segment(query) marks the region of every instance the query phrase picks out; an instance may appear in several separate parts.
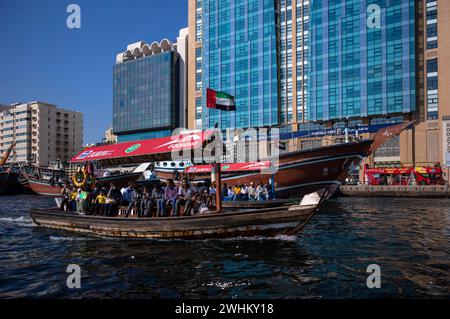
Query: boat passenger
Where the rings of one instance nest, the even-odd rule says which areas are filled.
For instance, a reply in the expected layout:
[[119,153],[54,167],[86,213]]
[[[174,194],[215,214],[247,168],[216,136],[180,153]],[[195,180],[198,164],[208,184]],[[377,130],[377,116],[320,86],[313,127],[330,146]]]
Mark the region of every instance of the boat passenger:
[[197,201],[195,202],[194,207],[194,214],[200,214],[205,213],[209,210],[208,207],[210,201],[210,197],[209,190],[205,189],[200,193],[199,191],[199,197]]
[[240,186],[236,184],[234,187],[233,191],[233,195],[231,200],[233,201],[237,201],[240,200],[240,196],[241,190]]
[[[183,178],[181,187],[179,188],[178,193],[177,200],[175,206],[175,216],[177,216],[184,212],[185,211],[181,212],[181,206],[187,206],[188,202],[192,200],[193,192],[192,188],[187,179],[188,178]],[[191,207],[192,202],[191,204],[190,202],[188,208]]]
[[256,189],[256,194],[258,201],[263,201],[267,200],[268,193],[266,188],[263,183],[260,183]]
[[274,195],[274,190],[273,192],[274,187],[270,184],[268,184],[266,185],[267,195],[267,199],[269,200],[273,200],[275,196]]
[[75,187],[72,187],[70,192],[69,199],[69,210],[72,212],[76,211],[76,205],[77,189],[76,191]]
[[214,185],[213,185],[209,187],[209,197],[207,205],[213,205],[216,201],[216,193],[217,191]]
[[98,195],[100,195],[100,193],[101,189],[99,184],[95,184],[94,188],[89,194],[87,198],[88,205],[87,209],[91,214],[95,214],[96,212],[96,202],[95,202]]
[[151,194],[147,186],[145,186],[143,187],[142,198],[139,204],[140,208],[139,210],[142,215],[145,216],[149,217],[151,214]]
[[105,211],[107,216],[112,216],[116,215],[117,211],[117,206],[121,203],[122,199],[122,195],[119,189],[112,183],[111,182],[109,191],[107,195],[107,201],[105,207]]
[[69,201],[70,191],[69,189],[65,184],[63,188],[61,191],[61,196],[62,200],[61,202],[60,209],[63,211],[67,211],[69,208]]
[[255,201],[257,199],[256,196],[256,187],[255,189],[254,184],[255,183],[251,182],[249,187],[248,188],[248,197],[249,201]]
[[221,196],[221,200],[226,201],[228,201],[228,187],[227,183],[224,183],[222,190]]
[[130,182],[127,187],[125,187],[120,190],[122,195],[122,204],[123,206],[127,206],[129,205],[131,201],[132,189],[132,183]]
[[[196,186],[191,185],[187,190],[186,204],[181,212],[181,216],[188,216],[193,214],[191,213],[195,213],[195,208],[200,197],[200,194]],[[192,210],[193,212],[190,211]]]
[[140,209],[139,205],[142,198],[142,196],[137,186],[136,185],[132,185],[131,201],[130,202],[127,210],[126,217],[128,217],[132,209],[138,210],[137,211],[138,215],[140,215]]
[[173,214],[172,215],[176,216],[175,213],[176,202],[178,193],[178,187],[175,186],[174,181],[173,179],[169,179],[168,182],[168,186],[165,188],[164,193],[164,201],[162,201],[162,214],[163,216],[167,216],[167,206],[171,204]]
[[107,199],[104,192],[102,191],[100,191],[99,196],[98,194],[95,200],[95,213],[100,215],[104,215],[105,213],[105,209],[106,199]]
[[241,190],[240,197],[241,195],[241,200],[246,201],[248,201],[248,186],[246,185],[241,185]]
[[88,199],[89,192],[86,190],[82,190],[81,188],[79,189],[78,190],[76,199],[77,203],[77,212],[83,214],[84,214],[87,212],[88,204]]
[[151,207],[157,208],[155,210],[155,212],[154,217],[158,217],[162,216],[162,204],[161,204],[164,199],[163,200],[164,195],[164,191],[161,186],[162,185],[156,185],[153,190],[152,192],[151,199]]
[[228,201],[231,201],[234,195],[233,188],[231,185],[228,187]]

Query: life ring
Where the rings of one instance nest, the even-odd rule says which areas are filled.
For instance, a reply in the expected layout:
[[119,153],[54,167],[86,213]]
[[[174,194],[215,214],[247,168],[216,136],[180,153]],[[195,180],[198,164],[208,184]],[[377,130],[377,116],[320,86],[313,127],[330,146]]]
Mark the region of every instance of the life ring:
[[86,184],[88,176],[85,170],[78,170],[78,171],[74,173],[72,177],[72,181],[75,186],[79,188],[83,188]]
[[95,175],[86,173],[86,170],[82,169],[74,173],[72,177],[72,181],[75,186],[79,188],[83,188],[87,185],[89,185],[91,189],[95,183]]

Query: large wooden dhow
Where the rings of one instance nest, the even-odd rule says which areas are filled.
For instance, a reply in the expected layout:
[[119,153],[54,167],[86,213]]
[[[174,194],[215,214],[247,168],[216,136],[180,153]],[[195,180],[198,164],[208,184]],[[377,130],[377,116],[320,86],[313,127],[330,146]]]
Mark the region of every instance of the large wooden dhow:
[[[273,177],[275,185],[276,198],[289,198],[301,196],[327,188],[329,194],[333,194],[363,159],[374,152],[390,138],[398,134],[412,123],[406,122],[381,128],[371,140],[349,142],[285,153],[280,154],[279,165]],[[255,170],[248,166],[238,164],[222,164],[222,182],[232,186],[237,185],[248,185],[252,182],[256,184],[262,183],[267,184],[271,176],[267,174],[261,174],[261,170]],[[184,167],[183,172],[197,179],[206,179],[210,173],[210,166],[205,165]],[[175,174],[169,168],[156,168],[159,178],[164,179],[173,178]]]

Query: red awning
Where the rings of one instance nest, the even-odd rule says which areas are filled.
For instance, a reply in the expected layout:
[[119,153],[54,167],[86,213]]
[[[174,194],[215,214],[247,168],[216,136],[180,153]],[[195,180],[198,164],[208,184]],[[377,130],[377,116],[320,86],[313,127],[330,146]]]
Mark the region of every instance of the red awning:
[[102,164],[114,165],[121,164],[130,164],[156,161],[171,160],[171,151],[192,150],[202,147],[212,133],[211,131],[195,132],[189,132],[180,135],[154,139],[103,145],[86,148],[72,159],[70,163],[82,163],[88,161],[98,161]]
[[[249,171],[259,171],[264,169],[268,169],[272,163],[269,161],[263,161],[261,162],[235,163],[229,164],[221,164],[221,171],[224,172]],[[212,170],[212,165],[196,165],[194,166],[190,166],[185,169],[185,173],[189,174],[193,174],[210,173]]]

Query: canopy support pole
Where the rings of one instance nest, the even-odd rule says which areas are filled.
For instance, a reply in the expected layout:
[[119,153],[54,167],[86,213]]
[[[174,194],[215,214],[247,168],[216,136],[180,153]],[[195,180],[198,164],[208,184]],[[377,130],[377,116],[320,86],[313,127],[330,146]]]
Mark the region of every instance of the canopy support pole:
[[219,163],[214,163],[213,165],[215,184],[216,182],[216,210],[219,212],[223,211],[222,210],[222,206],[221,193],[222,195],[221,186],[221,164]]

